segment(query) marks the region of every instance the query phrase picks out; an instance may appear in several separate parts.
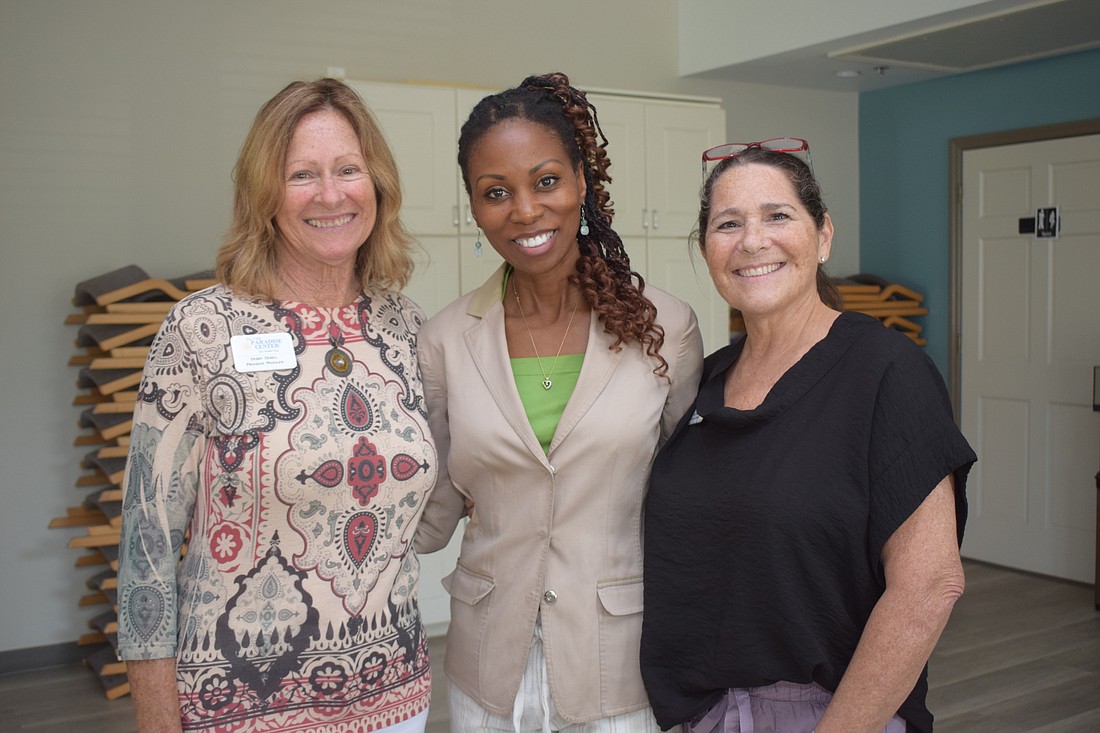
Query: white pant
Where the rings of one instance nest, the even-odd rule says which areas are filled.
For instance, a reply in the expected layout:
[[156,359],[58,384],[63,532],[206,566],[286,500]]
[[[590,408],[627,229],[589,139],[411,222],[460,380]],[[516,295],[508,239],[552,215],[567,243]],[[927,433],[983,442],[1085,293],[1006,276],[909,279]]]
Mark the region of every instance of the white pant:
[[579,724],[571,724],[558,714],[549,690],[540,624],[536,624],[535,634],[533,638],[521,683],[515,700],[511,719],[495,715],[448,680],[449,707],[452,733],[477,733],[485,731],[507,731],[511,733],[661,733],[649,708]]

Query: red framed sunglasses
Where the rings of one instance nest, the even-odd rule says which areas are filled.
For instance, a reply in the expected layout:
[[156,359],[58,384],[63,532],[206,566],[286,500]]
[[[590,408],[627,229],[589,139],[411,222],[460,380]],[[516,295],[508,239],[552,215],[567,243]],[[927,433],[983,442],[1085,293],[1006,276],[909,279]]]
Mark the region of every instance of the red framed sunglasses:
[[759,149],[795,155],[808,165],[812,173],[813,169],[807,140],[800,138],[783,137],[748,143],[727,143],[707,149],[702,154],[702,171],[704,182],[707,176],[709,164],[736,157],[749,149]]

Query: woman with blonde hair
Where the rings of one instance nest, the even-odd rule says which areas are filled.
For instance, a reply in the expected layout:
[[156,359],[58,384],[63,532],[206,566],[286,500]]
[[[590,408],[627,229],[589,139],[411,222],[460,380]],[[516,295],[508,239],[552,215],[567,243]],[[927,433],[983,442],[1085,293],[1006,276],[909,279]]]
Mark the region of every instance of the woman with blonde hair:
[[175,304],[152,344],[137,400],[124,493],[119,575],[119,638],[141,731],[344,730],[423,731],[430,692],[429,662],[416,596],[419,569],[411,538],[437,469],[414,347],[423,312],[398,292],[411,274],[410,240],[399,220],[401,193],[394,161],[376,122],[353,90],[338,81],[293,82],[262,107],[245,141],[236,165],[233,222],[216,262],[220,283]]
[[233,217],[226,242],[217,254],[217,272],[221,282],[247,293],[273,295],[281,276],[278,255],[279,234],[274,217],[283,200],[285,184],[282,160],[285,156],[297,121],[314,110],[327,108],[340,113],[348,122],[365,159],[371,161],[370,177],[376,196],[376,222],[366,241],[368,245],[358,249],[355,261],[355,273],[362,288],[384,286],[399,289],[406,284],[414,268],[409,253],[413,244],[399,217],[402,197],[396,164],[379,125],[352,88],[330,80],[310,84],[302,82],[292,84],[262,109],[253,129],[244,142],[235,169]]

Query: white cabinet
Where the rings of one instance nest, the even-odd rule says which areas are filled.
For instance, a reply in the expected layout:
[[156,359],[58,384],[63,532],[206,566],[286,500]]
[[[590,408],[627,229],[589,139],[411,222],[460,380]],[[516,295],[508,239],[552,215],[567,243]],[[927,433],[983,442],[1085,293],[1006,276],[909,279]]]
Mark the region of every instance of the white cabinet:
[[457,89],[445,87],[367,82],[348,82],[362,97],[381,125],[397,162],[403,190],[402,220],[419,244],[414,277],[404,292],[432,315],[461,294],[478,286],[499,266],[500,258],[485,241],[480,258],[475,256],[476,229],[457,163],[457,141],[460,128],[474,105],[491,90]]
[[[402,220],[420,245],[415,254],[416,270],[404,292],[431,316],[466,291],[480,284],[501,260],[491,248],[484,245],[482,258],[473,257],[476,231],[457,164],[457,142],[459,129],[474,104],[488,92],[441,87],[363,82],[348,82],[359,93],[380,124],[396,160],[403,191]],[[447,548],[434,553],[420,555],[421,575],[418,595],[423,620],[430,634],[445,633],[449,618],[449,597],[439,581],[454,569],[459,554],[462,532],[461,524]]]
[[456,90],[451,88],[377,83],[352,83],[380,124],[397,161],[404,194],[402,217],[409,230],[420,235],[455,235],[461,231],[462,211],[459,205],[456,154],[458,119]]
[[600,124],[607,137],[612,179],[609,189],[615,213],[614,227],[623,239],[633,267],[650,282],[690,303],[697,313],[707,354],[729,342],[729,309],[713,287],[703,259],[688,239],[697,222],[702,179],[701,156],[703,150],[725,141],[725,113],[716,103],[692,102],[595,94],[588,95],[597,109]]

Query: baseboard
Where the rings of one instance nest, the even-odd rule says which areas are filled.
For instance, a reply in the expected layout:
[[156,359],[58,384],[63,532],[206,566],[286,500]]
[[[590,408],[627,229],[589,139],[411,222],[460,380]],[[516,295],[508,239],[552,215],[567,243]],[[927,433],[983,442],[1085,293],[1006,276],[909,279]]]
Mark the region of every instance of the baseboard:
[[80,647],[74,642],[68,642],[0,652],[0,674],[23,672],[49,667],[69,664],[82,661],[84,657]]

